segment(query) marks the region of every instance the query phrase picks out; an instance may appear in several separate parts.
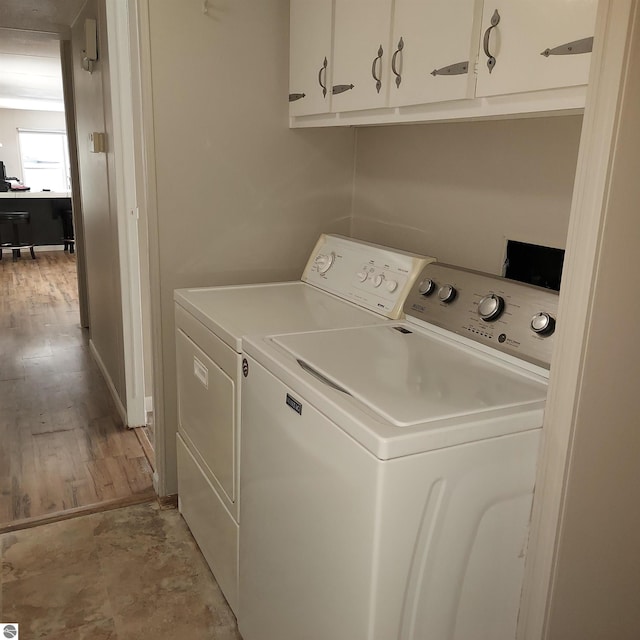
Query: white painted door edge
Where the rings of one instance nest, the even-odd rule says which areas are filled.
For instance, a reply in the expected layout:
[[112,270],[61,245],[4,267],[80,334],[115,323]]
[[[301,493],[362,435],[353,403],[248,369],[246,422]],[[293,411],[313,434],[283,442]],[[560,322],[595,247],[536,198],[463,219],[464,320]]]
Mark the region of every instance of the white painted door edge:
[[127,427],[145,426],[146,422],[144,381],[144,366],[138,232],[132,90],[131,83],[131,54],[129,42],[128,4],[117,0],[106,0],[107,29],[110,64],[111,98],[114,130],[112,145],[116,176],[118,235],[120,258],[120,280],[121,288]]

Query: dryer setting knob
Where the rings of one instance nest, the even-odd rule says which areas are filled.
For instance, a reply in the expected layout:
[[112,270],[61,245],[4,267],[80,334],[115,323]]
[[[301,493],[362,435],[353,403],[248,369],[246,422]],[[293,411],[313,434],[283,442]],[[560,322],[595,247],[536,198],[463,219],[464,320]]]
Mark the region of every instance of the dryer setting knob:
[[500,317],[504,309],[504,299],[500,296],[492,293],[483,297],[478,304],[477,310],[480,317],[486,321],[493,321]]
[[360,282],[364,282],[366,281],[368,277],[368,273],[365,271],[361,271],[357,273],[356,276]]
[[333,264],[335,259],[335,255],[333,252],[329,254],[321,254],[316,257],[315,262],[318,268],[318,272],[321,274],[327,273]]
[[543,336],[551,335],[555,329],[555,319],[549,314],[544,312],[540,312],[533,316],[531,323],[531,329],[537,334]]
[[393,293],[398,287],[398,282],[393,280],[388,280],[386,283],[386,289],[391,293]]
[[418,288],[419,293],[426,297],[427,296],[431,295],[434,291],[436,287],[435,283],[432,279],[428,278],[423,280],[419,283]]
[[380,287],[384,280],[384,276],[381,274],[379,274],[373,277],[373,286],[377,288]]
[[447,304],[453,302],[456,297],[457,293],[456,288],[449,284],[444,284],[440,289],[438,293],[438,297],[440,301]]

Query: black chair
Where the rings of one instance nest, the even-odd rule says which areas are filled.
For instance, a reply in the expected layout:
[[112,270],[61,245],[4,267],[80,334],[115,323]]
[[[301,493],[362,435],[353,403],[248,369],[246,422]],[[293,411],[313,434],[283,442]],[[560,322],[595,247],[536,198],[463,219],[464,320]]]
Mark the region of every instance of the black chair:
[[[4,249],[8,249],[12,250],[14,261],[21,257],[21,249],[29,248],[32,259],[36,259],[32,240],[30,218],[30,213],[22,211],[12,211],[10,212],[0,212],[0,261],[2,258],[2,253]],[[11,233],[6,235],[11,238],[3,242],[3,234],[4,230],[7,225],[11,225]],[[23,230],[22,235],[19,229]]]
[[68,250],[70,254],[73,254],[75,250],[75,239],[73,221],[72,209],[65,209],[60,211],[60,215],[62,223],[63,233],[64,251]]

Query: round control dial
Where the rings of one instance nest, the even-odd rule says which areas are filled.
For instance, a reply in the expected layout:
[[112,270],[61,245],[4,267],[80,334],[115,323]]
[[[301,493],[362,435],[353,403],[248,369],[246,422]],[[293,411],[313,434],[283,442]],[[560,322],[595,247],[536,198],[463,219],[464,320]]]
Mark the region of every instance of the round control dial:
[[379,274],[373,277],[373,286],[376,288],[380,287],[384,280],[384,276],[385,275]]
[[393,293],[398,287],[398,282],[397,282],[393,280],[387,280],[386,284],[386,288],[388,292]]
[[500,317],[504,309],[504,300],[502,297],[492,293],[485,296],[479,301],[477,309],[479,316],[486,321],[493,321]]
[[531,321],[531,328],[536,334],[544,336],[551,335],[555,329],[555,319],[547,313],[543,312],[540,312],[534,315]]
[[419,284],[418,289],[419,293],[424,296],[428,296],[432,294],[435,290],[436,286],[435,282],[432,279],[428,278],[423,280]]
[[335,259],[335,255],[333,252],[329,254],[322,254],[317,256],[315,260],[318,270],[319,274],[324,274],[328,272],[332,265]]
[[453,286],[449,284],[445,284],[439,289],[438,293],[438,297],[442,303],[451,303],[455,299],[457,294],[457,290]]
[[356,276],[360,282],[364,282],[366,281],[368,277],[368,273],[365,271],[361,271],[357,273]]

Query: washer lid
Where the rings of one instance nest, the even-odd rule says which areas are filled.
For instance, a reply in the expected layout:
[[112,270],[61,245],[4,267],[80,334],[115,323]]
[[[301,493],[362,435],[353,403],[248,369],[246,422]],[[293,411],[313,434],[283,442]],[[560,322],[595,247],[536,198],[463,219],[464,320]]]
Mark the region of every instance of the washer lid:
[[417,330],[409,325],[384,325],[300,334],[274,336],[273,340],[298,360],[304,369],[311,369],[358,400],[392,425],[404,427],[452,418],[461,418],[501,409],[521,409],[538,404],[546,398],[547,384],[536,376],[455,341],[427,330]]
[[329,294],[305,283],[296,282],[275,283],[174,290],[174,300],[189,312],[237,352],[241,353],[241,340],[244,335],[280,332],[310,331],[372,324],[386,322],[386,318]]

